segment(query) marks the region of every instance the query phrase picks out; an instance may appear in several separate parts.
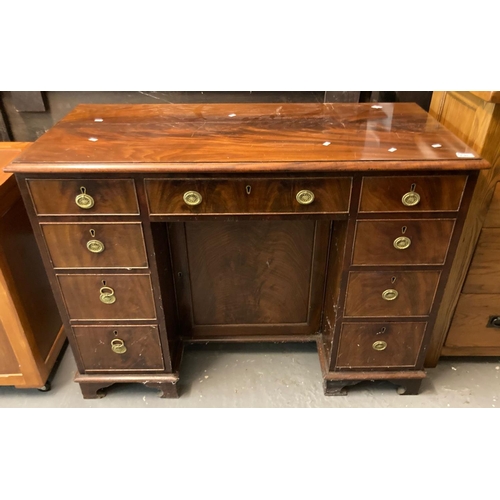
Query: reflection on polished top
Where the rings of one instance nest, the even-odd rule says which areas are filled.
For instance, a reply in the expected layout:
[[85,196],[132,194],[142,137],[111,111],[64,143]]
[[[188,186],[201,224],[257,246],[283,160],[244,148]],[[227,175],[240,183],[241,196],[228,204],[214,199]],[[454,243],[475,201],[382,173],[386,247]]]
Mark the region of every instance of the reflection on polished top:
[[218,104],[80,105],[39,139],[9,167],[9,171],[42,172],[49,167],[62,172],[93,171],[186,172],[291,171],[330,171],[430,169],[477,169],[489,166],[478,155],[414,103],[381,104],[367,103],[363,104]]

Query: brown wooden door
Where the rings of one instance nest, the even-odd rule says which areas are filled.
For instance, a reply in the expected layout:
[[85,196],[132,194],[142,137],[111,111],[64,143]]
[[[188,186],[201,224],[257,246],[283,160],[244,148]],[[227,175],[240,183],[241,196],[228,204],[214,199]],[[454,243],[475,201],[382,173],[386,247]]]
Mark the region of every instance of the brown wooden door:
[[168,224],[172,246],[174,269],[183,335],[196,338],[222,338],[253,335],[261,336],[312,335],[319,330],[326,264],[330,222],[317,222],[313,220],[271,220],[265,221],[238,220],[234,221],[213,221],[178,223]]

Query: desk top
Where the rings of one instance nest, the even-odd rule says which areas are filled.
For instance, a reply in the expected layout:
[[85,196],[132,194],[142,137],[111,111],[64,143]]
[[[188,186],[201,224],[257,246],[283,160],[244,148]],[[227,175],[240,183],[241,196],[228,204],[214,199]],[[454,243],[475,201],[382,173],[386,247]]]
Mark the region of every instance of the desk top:
[[8,167],[7,171],[37,173],[96,173],[119,172],[190,173],[285,172],[393,170],[465,170],[488,168],[488,163],[418,106],[412,103],[368,103],[362,104],[180,104],[128,105],[80,105],[33,144]]

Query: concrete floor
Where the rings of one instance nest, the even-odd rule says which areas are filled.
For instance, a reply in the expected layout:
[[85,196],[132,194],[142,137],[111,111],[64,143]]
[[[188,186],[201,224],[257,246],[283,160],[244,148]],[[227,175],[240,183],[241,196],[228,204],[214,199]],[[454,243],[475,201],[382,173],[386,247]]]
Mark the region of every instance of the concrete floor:
[[0,386],[0,407],[88,407],[95,408],[116,407],[121,408],[162,407],[166,408],[185,407],[425,407],[500,407],[500,358],[443,358],[437,368],[428,370],[428,377],[423,382],[420,396],[399,396],[392,385],[385,382],[363,383],[350,389],[348,396],[324,397],[318,357],[314,344],[212,344],[191,346],[186,349],[181,367],[180,398],[176,400],[160,399],[156,390],[137,384],[119,384],[108,389],[106,398],[96,400],[83,400],[77,384],[72,381],[76,368],[71,349],[67,349],[55,374],[50,392],[42,393],[36,390],[24,390]]

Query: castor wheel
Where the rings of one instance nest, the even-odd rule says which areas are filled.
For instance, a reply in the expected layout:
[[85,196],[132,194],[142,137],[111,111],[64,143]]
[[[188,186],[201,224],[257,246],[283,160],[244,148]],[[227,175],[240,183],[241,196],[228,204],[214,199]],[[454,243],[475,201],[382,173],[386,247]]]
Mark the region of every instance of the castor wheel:
[[43,387],[37,389],[38,391],[43,392],[49,392],[51,389],[51,384],[48,380]]

